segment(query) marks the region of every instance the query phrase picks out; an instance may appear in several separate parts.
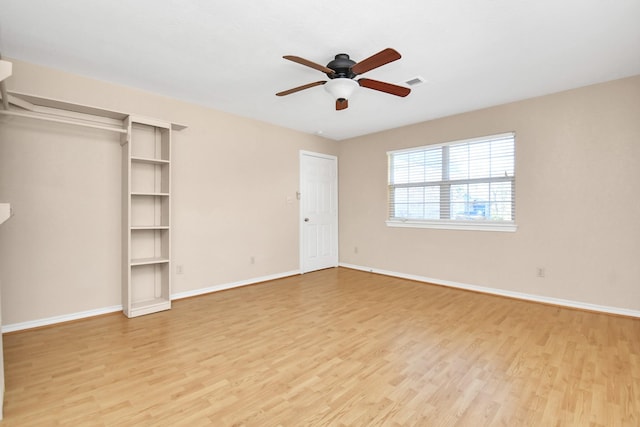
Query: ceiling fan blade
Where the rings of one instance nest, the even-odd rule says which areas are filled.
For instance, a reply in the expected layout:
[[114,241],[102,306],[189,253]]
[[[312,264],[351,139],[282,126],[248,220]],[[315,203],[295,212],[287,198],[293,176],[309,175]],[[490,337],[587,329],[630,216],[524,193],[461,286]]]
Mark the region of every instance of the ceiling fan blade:
[[392,62],[401,58],[401,56],[395,49],[387,48],[373,55],[368,58],[361,61],[352,66],[351,70],[356,74],[362,74],[366,72],[379,67],[388,63]]
[[334,70],[331,69],[325,66],[321,65],[300,57],[291,55],[284,55],[283,58],[309,67],[317,70],[327,74],[334,74]]
[[327,82],[325,81],[318,81],[316,82],[310,83],[297,87],[287,90],[276,93],[276,96],[283,96],[287,95],[303,90],[316,86],[323,85]]
[[363,78],[358,80],[359,85],[363,87],[388,93],[394,95],[402,97],[406,97],[411,91],[411,89],[405,87],[392,84],[380,81],[369,79]]
[[336,110],[343,110],[347,108],[348,108],[348,100],[343,98],[340,98],[336,100]]

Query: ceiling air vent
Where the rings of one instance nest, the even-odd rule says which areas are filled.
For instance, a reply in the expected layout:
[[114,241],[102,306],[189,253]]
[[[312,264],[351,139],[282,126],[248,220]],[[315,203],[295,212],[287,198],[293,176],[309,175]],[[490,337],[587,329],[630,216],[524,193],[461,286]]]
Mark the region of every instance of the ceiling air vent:
[[425,83],[426,80],[422,77],[420,76],[416,76],[405,81],[404,83],[411,87],[417,86],[422,84]]

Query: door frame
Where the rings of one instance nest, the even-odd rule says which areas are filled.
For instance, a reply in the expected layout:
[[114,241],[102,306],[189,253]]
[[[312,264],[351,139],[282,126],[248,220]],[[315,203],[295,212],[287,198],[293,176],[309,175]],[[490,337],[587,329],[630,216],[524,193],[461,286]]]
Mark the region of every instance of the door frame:
[[302,274],[316,270],[305,270],[304,251],[305,238],[304,225],[305,212],[303,212],[303,208],[302,197],[304,197],[302,186],[304,173],[303,164],[303,160],[304,156],[316,157],[331,160],[335,163],[335,169],[336,171],[334,181],[335,195],[335,228],[333,241],[335,246],[334,248],[336,256],[335,265],[337,268],[339,261],[339,223],[338,170],[338,157],[333,155],[303,150],[299,151],[299,182],[298,189],[299,209],[299,271]]

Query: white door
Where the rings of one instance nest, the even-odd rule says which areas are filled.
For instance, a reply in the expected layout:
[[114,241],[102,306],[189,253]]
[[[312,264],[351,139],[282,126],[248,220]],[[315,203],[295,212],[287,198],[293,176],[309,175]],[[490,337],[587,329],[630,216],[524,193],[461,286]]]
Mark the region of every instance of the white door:
[[328,155],[301,151],[300,156],[300,251],[300,269],[302,273],[338,266],[338,218],[337,157]]

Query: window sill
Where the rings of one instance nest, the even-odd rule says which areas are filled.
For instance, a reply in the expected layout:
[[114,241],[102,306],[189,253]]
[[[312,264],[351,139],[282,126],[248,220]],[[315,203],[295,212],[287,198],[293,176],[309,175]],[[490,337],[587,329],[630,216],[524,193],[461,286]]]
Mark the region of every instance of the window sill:
[[389,227],[412,228],[424,228],[437,229],[460,230],[483,231],[514,232],[517,230],[517,225],[510,223],[501,223],[479,222],[471,221],[467,222],[457,221],[431,221],[409,220],[387,220],[385,224]]

